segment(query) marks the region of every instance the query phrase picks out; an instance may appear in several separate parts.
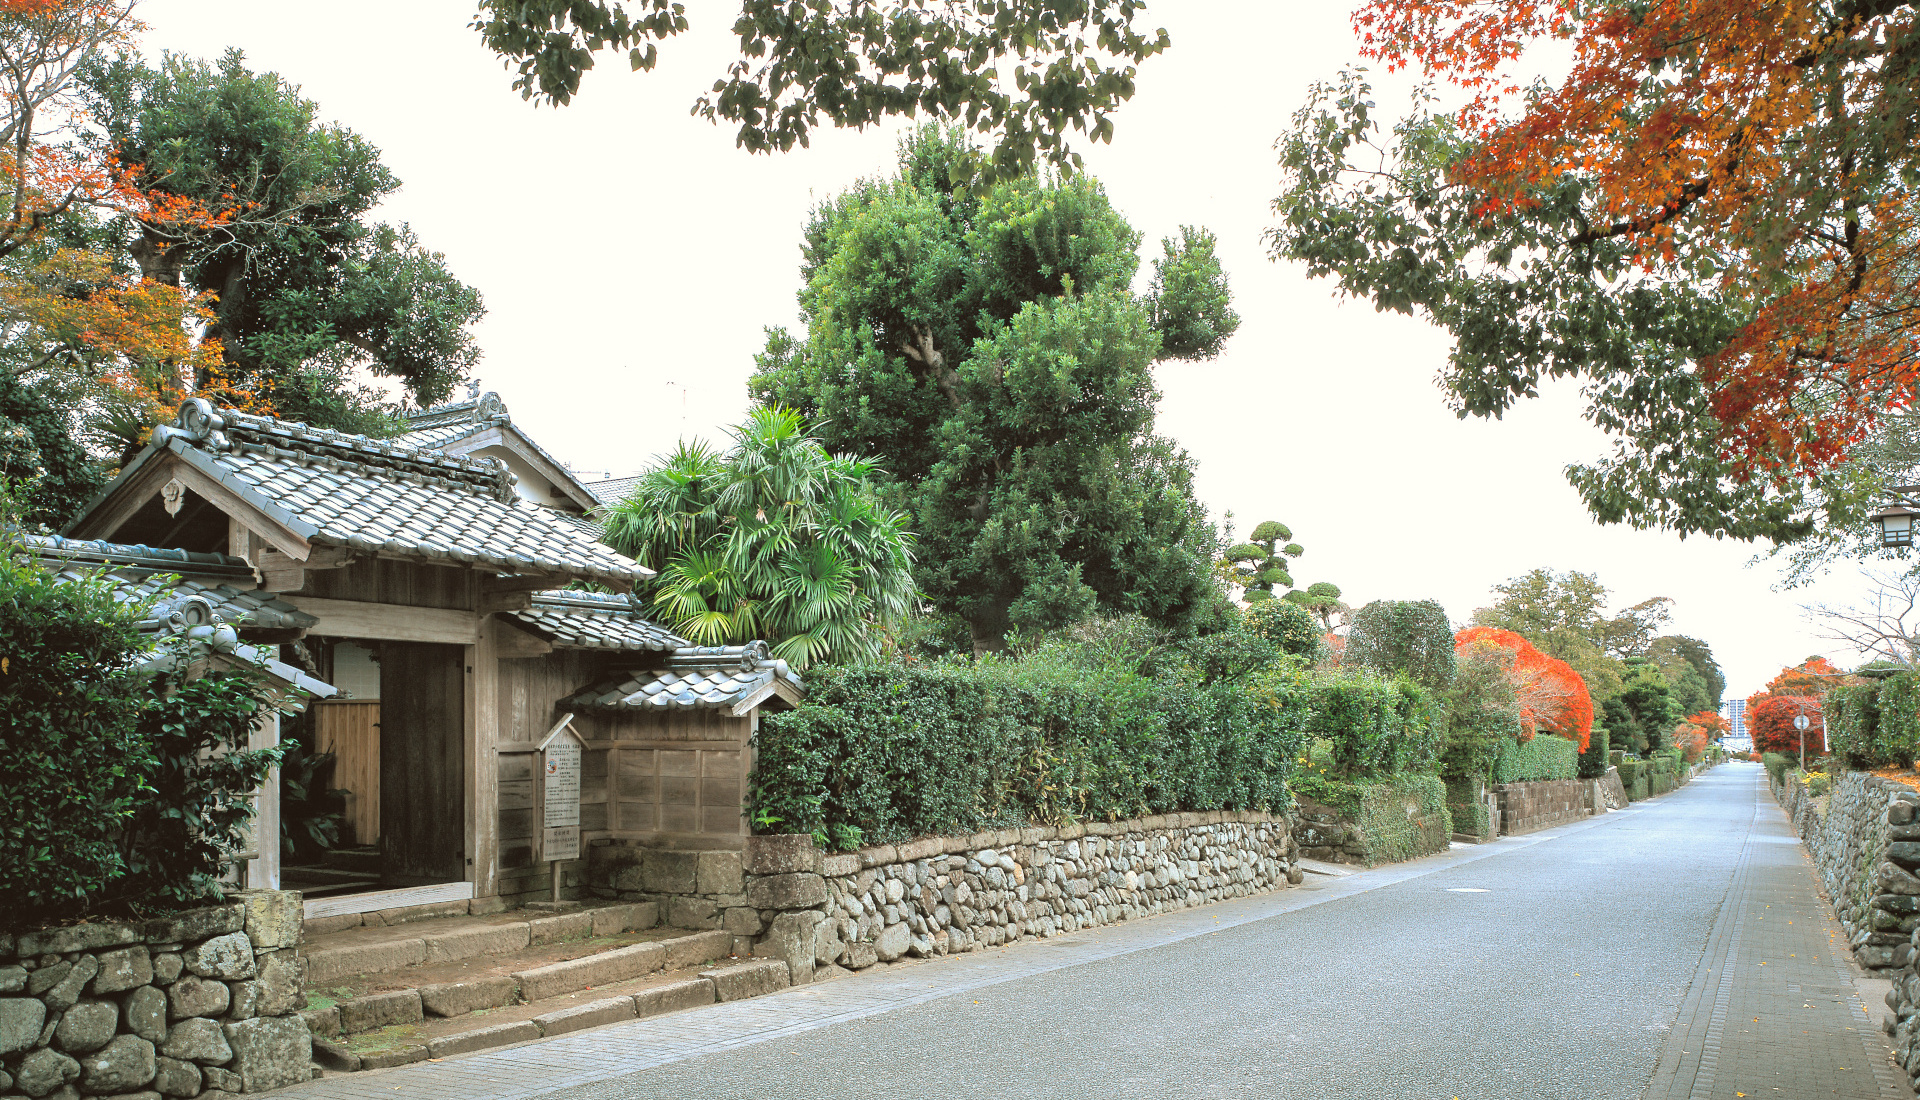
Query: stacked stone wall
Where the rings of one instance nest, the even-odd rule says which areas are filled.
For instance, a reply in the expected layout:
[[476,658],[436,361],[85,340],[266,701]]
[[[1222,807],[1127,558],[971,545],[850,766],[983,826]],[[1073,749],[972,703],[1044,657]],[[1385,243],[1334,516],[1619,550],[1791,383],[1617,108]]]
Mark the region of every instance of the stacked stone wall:
[[586,882],[588,892],[598,898],[655,903],[661,925],[694,930],[725,929],[740,937],[752,937],[759,932],[759,918],[749,905],[740,849],[700,851],[650,848],[624,840],[599,841],[587,851]]
[[1500,832],[1507,835],[1521,835],[1580,820],[1592,815],[1596,789],[1593,781],[1576,779],[1528,781],[1495,785],[1493,790],[1500,802]]
[[1448,849],[1456,827],[1448,806],[1449,788],[1438,775],[1403,773],[1386,780],[1353,785],[1359,797],[1355,808],[1336,807],[1296,792],[1296,808],[1293,818],[1293,838],[1302,856],[1318,860],[1369,866],[1406,860]]
[[1905,785],[1863,772],[1844,773],[1826,794],[1815,796],[1798,771],[1791,771],[1772,788],[1807,849],[1861,966],[1879,972],[1908,965],[1915,956],[1914,934],[1920,925],[1920,880],[1913,872],[1920,867],[1920,820],[1915,820],[1920,793]]
[[299,1011],[303,998],[300,965],[296,955],[303,925],[299,893],[249,890],[228,904],[140,922],[93,923],[0,937],[0,1095],[69,1100],[100,1095],[129,1098],[201,1097],[219,1100],[232,1094],[265,1092],[311,1078],[311,1038]]

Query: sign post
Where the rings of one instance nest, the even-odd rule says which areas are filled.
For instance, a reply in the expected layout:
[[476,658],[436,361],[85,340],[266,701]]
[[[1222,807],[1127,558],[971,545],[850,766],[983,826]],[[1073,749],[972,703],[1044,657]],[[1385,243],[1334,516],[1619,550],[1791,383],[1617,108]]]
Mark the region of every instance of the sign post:
[[1804,773],[1805,767],[1805,732],[1810,726],[1810,719],[1803,713],[1796,716],[1793,723],[1799,734],[1799,746],[1800,768]]
[[580,842],[580,788],[584,742],[571,725],[574,714],[568,713],[556,723],[537,748],[543,755],[543,856],[551,865],[552,901],[560,902],[562,879],[561,862],[579,858]]

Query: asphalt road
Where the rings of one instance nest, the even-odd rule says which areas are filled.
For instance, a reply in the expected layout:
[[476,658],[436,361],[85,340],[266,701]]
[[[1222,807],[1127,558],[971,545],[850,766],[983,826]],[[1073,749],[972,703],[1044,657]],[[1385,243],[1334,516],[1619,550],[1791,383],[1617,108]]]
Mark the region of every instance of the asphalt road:
[[[1199,937],[949,996],[919,1005],[549,1094],[571,1100],[674,1098],[885,1100],[924,1097],[1274,1098],[1280,1100],[1639,1098],[1652,1075],[1758,812],[1779,812],[1756,789],[1757,764],[1718,767],[1672,795],[1606,816],[1547,840]],[[1045,953],[1047,943],[1010,947]]]

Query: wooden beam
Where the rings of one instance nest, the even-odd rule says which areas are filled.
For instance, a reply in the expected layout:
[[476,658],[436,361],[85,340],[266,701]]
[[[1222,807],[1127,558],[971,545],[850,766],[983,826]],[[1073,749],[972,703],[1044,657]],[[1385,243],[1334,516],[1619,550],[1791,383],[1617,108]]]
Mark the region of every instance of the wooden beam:
[[297,592],[306,587],[305,576],[307,572],[342,568],[352,562],[353,555],[350,549],[341,547],[315,548],[305,560],[297,560],[271,547],[254,544],[254,551],[251,557],[264,590],[280,593]]
[[476,610],[483,614],[524,610],[531,607],[533,593],[529,591],[495,591],[482,588],[477,597],[477,605]]
[[[228,488],[189,463],[169,455],[168,460],[152,464],[149,468],[160,467],[155,473],[178,479],[230,517],[240,518],[259,539],[297,560],[305,560],[312,548],[305,538],[276,522]],[[141,495],[142,502],[160,489],[157,483],[150,493]]]
[[471,645],[479,640],[483,618],[471,612],[289,595],[281,598],[320,621],[309,633],[342,638]]
[[465,710],[466,722],[466,843],[469,877],[479,898],[493,897],[498,893],[499,857],[499,763],[495,754],[500,737],[499,662],[495,641],[501,629],[498,623],[486,623],[466,652],[467,669]]
[[496,619],[491,622],[497,656],[503,659],[514,659],[544,656],[554,651],[551,643],[502,620]]

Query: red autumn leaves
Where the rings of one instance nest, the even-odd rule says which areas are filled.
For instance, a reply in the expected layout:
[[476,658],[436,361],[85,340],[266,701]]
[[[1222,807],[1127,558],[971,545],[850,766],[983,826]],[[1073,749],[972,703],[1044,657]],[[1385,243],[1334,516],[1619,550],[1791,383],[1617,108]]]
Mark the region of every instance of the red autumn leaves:
[[1542,731],[1574,741],[1582,753],[1587,750],[1594,716],[1591,698],[1583,679],[1565,662],[1545,654],[1516,632],[1485,627],[1471,627],[1456,634],[1456,652],[1463,657],[1493,652],[1507,668],[1519,699],[1522,740],[1528,740]]

